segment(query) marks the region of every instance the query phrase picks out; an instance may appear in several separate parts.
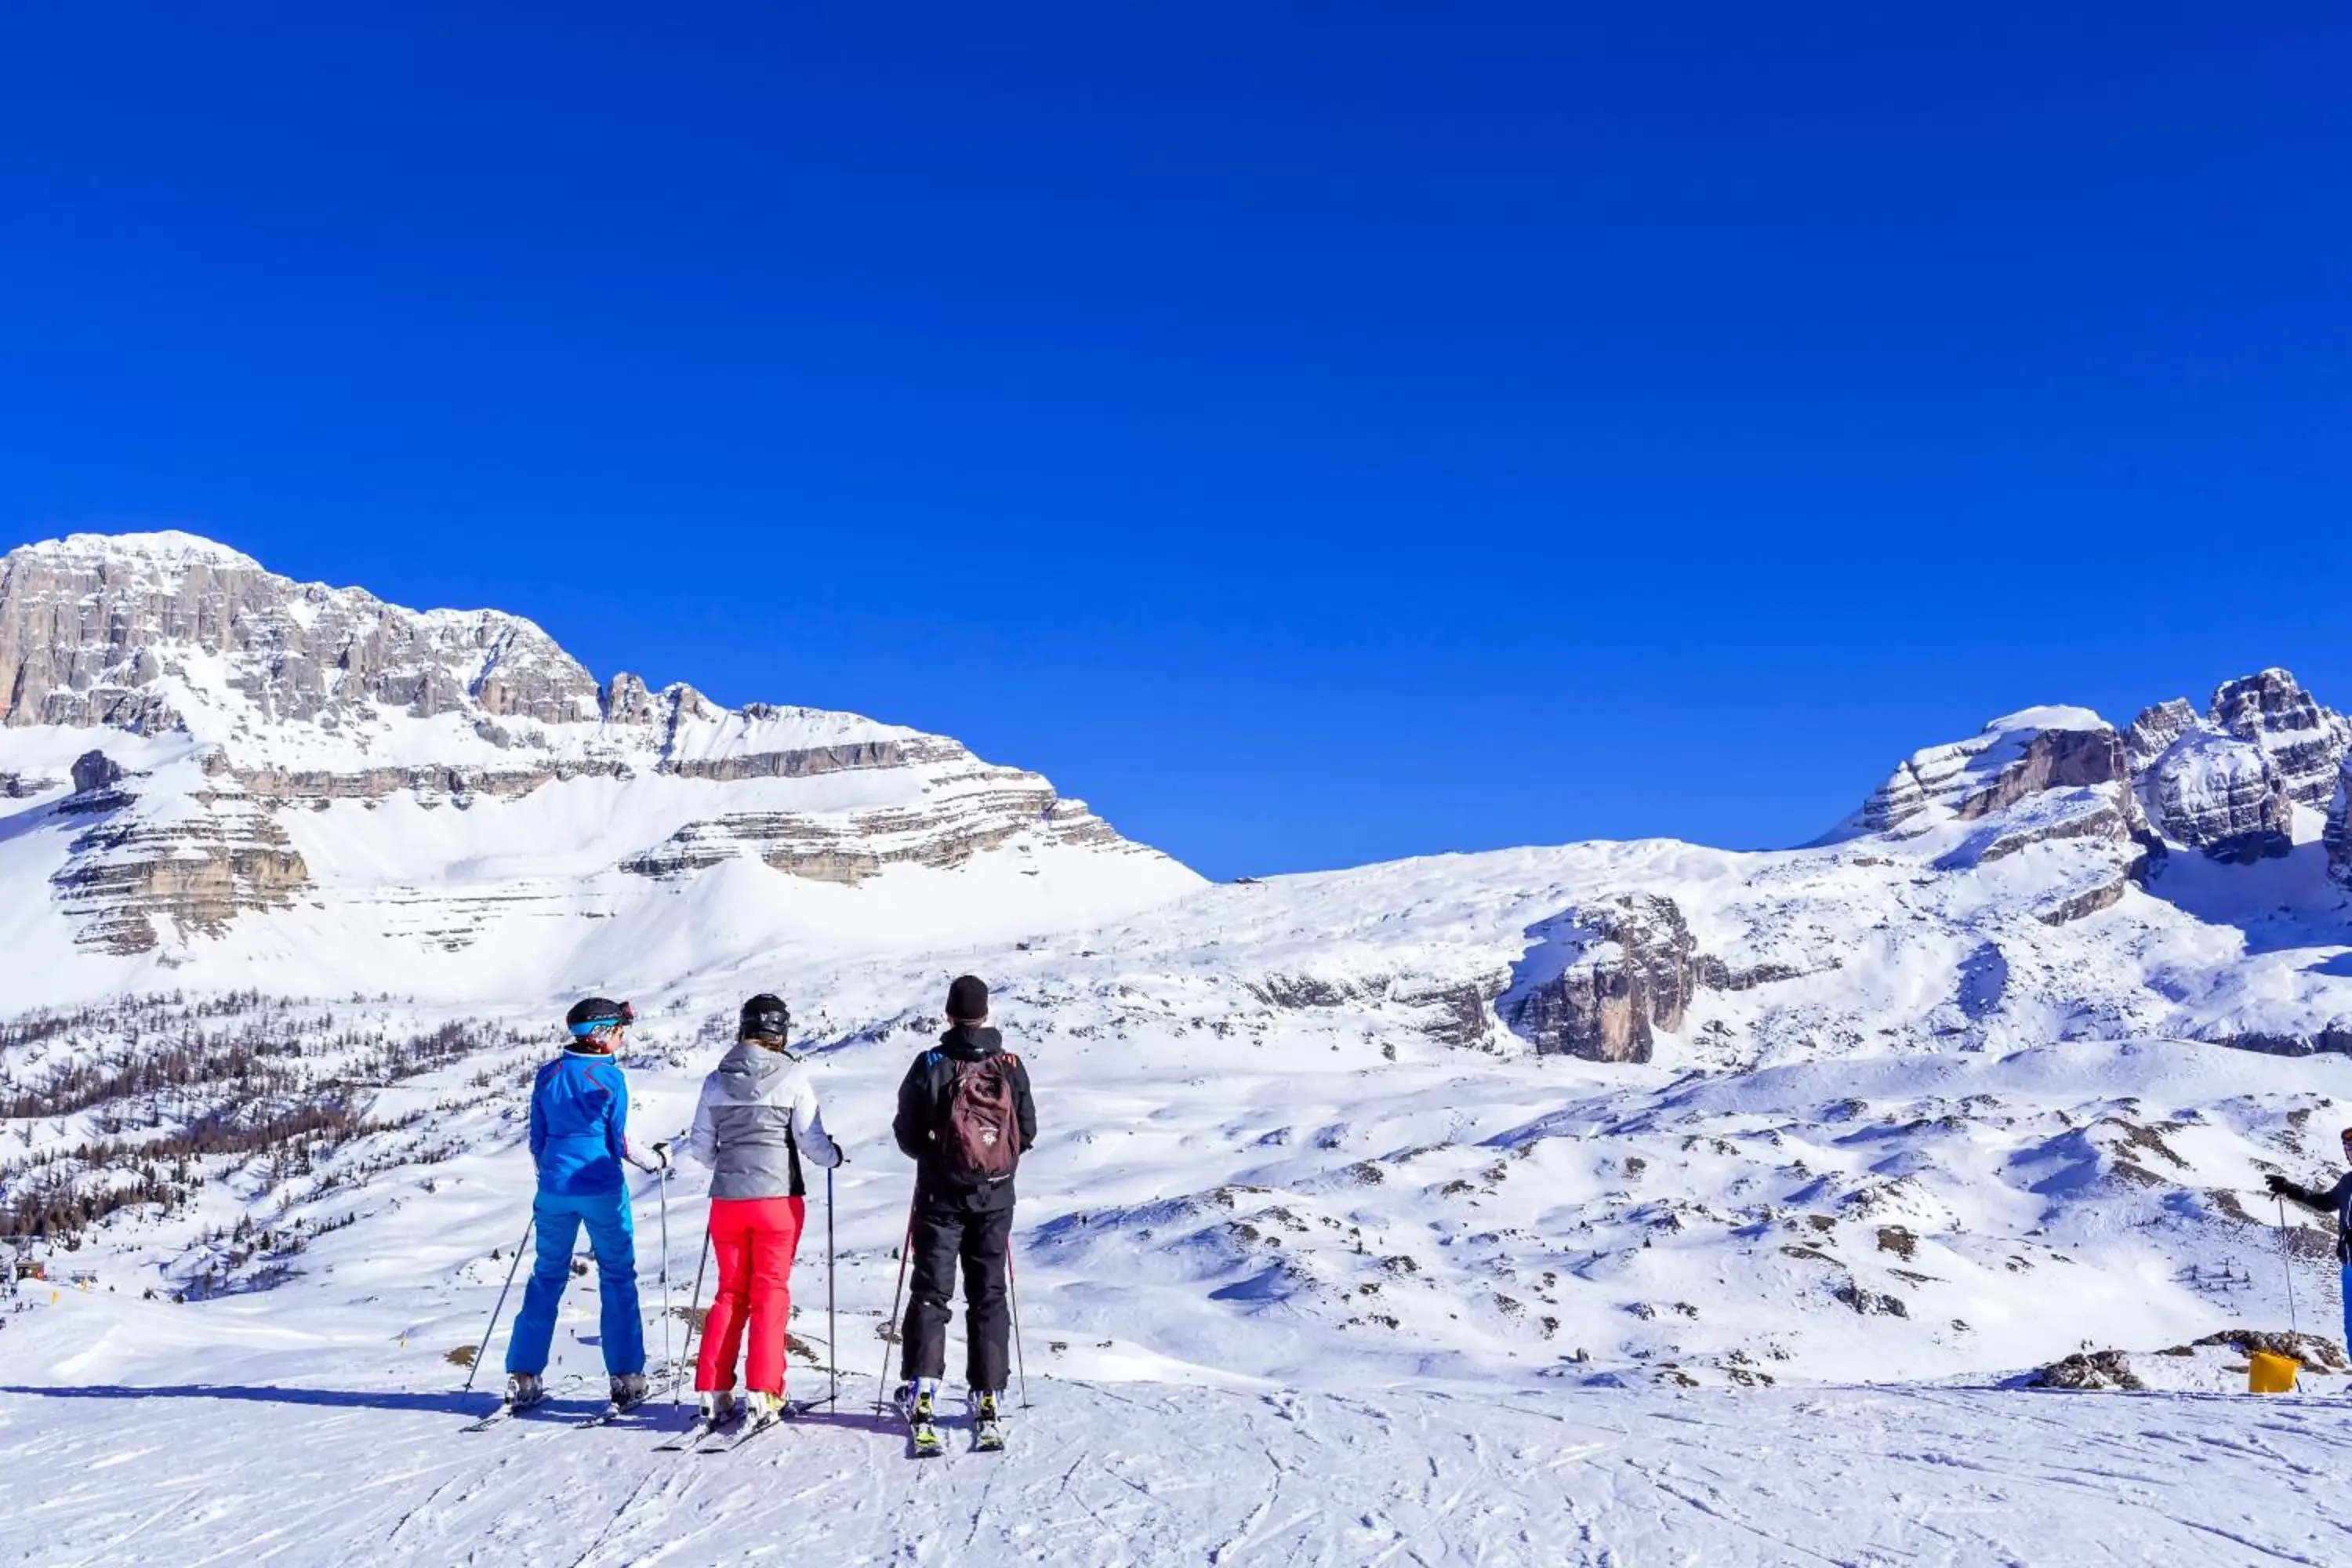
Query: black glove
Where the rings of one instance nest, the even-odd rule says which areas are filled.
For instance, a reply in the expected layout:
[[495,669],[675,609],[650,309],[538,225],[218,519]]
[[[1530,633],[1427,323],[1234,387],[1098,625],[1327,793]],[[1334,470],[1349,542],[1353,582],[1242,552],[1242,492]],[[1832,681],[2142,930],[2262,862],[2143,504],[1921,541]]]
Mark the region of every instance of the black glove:
[[2285,1196],[2293,1184],[2285,1176],[2277,1173],[2269,1173],[2264,1177],[2265,1184],[2270,1194],[2275,1196]]

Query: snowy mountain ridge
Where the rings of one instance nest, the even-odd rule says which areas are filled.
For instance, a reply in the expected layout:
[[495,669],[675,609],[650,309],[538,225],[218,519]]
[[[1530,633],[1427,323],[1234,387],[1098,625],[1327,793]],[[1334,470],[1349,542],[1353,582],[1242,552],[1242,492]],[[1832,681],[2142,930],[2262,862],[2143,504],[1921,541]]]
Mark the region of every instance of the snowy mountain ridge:
[[[535,964],[561,975],[598,920],[668,929],[688,906],[745,924],[741,948],[820,928],[853,943],[875,932],[963,935],[975,919],[925,873],[967,873],[990,911],[980,929],[1102,916],[1192,889],[1200,880],[1165,857],[1134,845],[1035,774],[985,763],[954,741],[844,713],[759,704],[725,710],[682,683],[656,692],[625,672],[600,683],[532,623],[500,612],[404,611],[359,590],[291,583],[238,553],[184,534],[74,537],[21,548],[0,562],[0,777],[20,807],[0,856],[0,880],[46,896],[19,900],[13,931],[34,952],[26,1001],[80,1001],[163,973],[336,991],[352,982],[478,995],[482,982],[465,952],[522,939]],[[781,873],[724,894],[738,862]],[[716,869],[719,885],[688,897],[683,884]]]
[[[1947,1381],[1993,1386],[2074,1351],[2117,1348],[2149,1385],[2220,1392],[2236,1374],[2215,1336],[2331,1299],[2333,1238],[2305,1215],[2274,1231],[2260,1174],[2320,1175],[2352,1108],[2352,859],[2343,719],[2275,669],[2114,723],[2082,707],[2036,707],[1905,759],[1843,824],[1803,848],[1734,853],[1666,839],[1503,850],[1216,886],[1118,835],[1035,775],[983,763],[954,742],[846,714],[712,704],[687,689],[592,678],[534,626],[494,613],[406,613],[355,591],[301,586],[184,535],[31,546],[0,564],[0,976],[25,1012],[0,1022],[0,1212],[23,1259],[90,1287],[16,1295],[0,1337],[36,1394],[0,1392],[0,1414],[100,1383],[363,1383],[421,1430],[463,1404],[446,1392],[489,1312],[531,1187],[521,1107],[564,1000],[585,989],[634,997],[633,1124],[677,1127],[748,991],[786,994],[832,1127],[854,1152],[837,1189],[842,1365],[858,1399],[870,1393],[905,1221],[906,1173],[885,1133],[898,1074],[932,1036],[948,977],[979,971],[1037,1084],[1044,1137],[1021,1169],[1020,1281],[1031,1368],[1048,1390],[1190,1384],[1204,1443],[1311,1408],[1336,1426],[1379,1419],[1331,1390],[1382,1389],[1420,1427],[1523,1432],[1570,1400],[1591,1420],[1669,1423],[1658,1397],[1757,1398],[1780,1420],[1857,1380],[1919,1384],[1857,1405],[1899,1423]],[[1347,1563],[1419,1548],[1348,1525],[1299,1549]],[[672,1268],[682,1288],[703,1215],[693,1183],[671,1189]],[[803,1248],[796,1381],[828,1347]],[[379,1542],[447,1557],[450,1539],[388,1512]],[[1264,1512],[1217,1524],[1220,1553],[1286,1536]],[[592,1375],[598,1352],[575,1313],[555,1370]],[[650,1191],[637,1207],[641,1250],[660,1223]]]

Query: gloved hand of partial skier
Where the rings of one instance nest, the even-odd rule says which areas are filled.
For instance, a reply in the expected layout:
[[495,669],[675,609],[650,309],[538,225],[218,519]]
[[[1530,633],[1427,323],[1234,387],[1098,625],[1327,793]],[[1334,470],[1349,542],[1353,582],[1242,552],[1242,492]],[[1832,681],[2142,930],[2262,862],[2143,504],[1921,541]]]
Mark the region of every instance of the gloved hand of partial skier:
[[2265,1185],[2271,1194],[2275,1196],[2285,1195],[2292,1184],[2284,1174],[2277,1173],[2268,1173],[2264,1178]]

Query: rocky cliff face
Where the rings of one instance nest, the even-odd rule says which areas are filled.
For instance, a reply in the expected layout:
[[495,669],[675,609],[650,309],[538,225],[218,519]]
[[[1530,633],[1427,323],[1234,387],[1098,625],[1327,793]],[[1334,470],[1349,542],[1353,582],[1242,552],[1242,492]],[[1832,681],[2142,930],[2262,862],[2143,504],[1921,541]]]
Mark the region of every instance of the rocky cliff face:
[[2184,699],[2146,710],[2132,727],[2128,747],[2140,795],[2154,827],[2167,839],[2226,862],[2281,857],[2293,847],[2295,806],[2326,808],[2335,795],[2352,735],[2352,723],[2317,702],[2287,670],[2273,668],[2221,684],[2201,719]]
[[2340,884],[2352,888],[2352,755],[2347,755],[2340,770],[2337,787],[2330,804],[2323,837],[2331,877]]
[[2075,708],[2034,709],[1999,721],[1968,741],[1921,750],[1905,761],[1869,798],[1848,827],[1864,833],[1911,832],[1937,820],[1969,820],[1992,815],[2042,790],[2104,785],[2127,774],[2129,764],[2123,739],[2093,711]]
[[2199,724],[2199,714],[2187,699],[2177,699],[2142,710],[2126,733],[2128,762],[2135,773],[2148,767],[2181,736]]
[[1647,1062],[1654,1056],[1655,1030],[1677,1031],[1705,971],[1684,914],[1670,898],[1634,893],[1571,910],[1545,931],[1496,1009],[1507,1027],[1543,1052],[1614,1062]]
[[2146,773],[2151,817],[2167,838],[2221,860],[2239,862],[2284,855],[2292,848],[2294,803],[2285,781],[2262,746],[2200,727],[2184,734],[2150,765]]
[[[1898,766],[1836,837],[1874,834],[1915,835],[1942,822],[2005,818],[2011,809],[2070,791],[2095,793],[2107,805],[2095,814],[2037,807],[2024,829],[1954,852],[1970,864],[1989,860],[2053,833],[2095,834],[2138,846],[2143,868],[2169,847],[2196,850],[2222,862],[2242,862],[2285,855],[2295,841],[2297,807],[2327,808],[2336,800],[2352,739],[2352,721],[2318,703],[2287,670],[2273,668],[2221,684],[2203,715],[2184,698],[2147,707],[2120,733],[2084,709],[2039,709],[1999,721],[1972,740],[1921,751]],[[2342,874],[2352,879],[2352,827],[2339,806],[2330,834]]]
[[2224,732],[2262,750],[2285,794],[2299,805],[2326,808],[2335,794],[2339,773],[2352,742],[2352,725],[2341,715],[2319,704],[2286,670],[2273,668],[2251,677],[2224,683],[2216,690],[2209,713],[2210,723]]
[[[19,549],[0,561],[0,738],[9,797],[46,803],[16,824],[72,827],[49,886],[87,948],[126,955],[221,935],[239,915],[329,897],[305,848],[313,815],[396,806],[509,813],[514,825],[449,863],[469,878],[491,852],[515,860],[524,887],[480,896],[493,905],[536,900],[552,911],[572,887],[525,875],[522,846],[544,829],[567,865],[580,866],[579,834],[592,834],[592,861],[623,879],[683,883],[721,862],[744,858],[801,879],[858,886],[898,865],[954,870],[992,853],[1023,858],[1023,871],[1058,849],[1165,860],[1134,846],[1036,774],[986,763],[955,742],[845,714],[760,704],[730,710],[681,683],[656,691],[626,672],[600,683],[534,624],[500,611],[407,611],[359,590],[295,583],[230,550],[188,535],[81,536]],[[464,927],[442,921],[431,933],[442,948],[464,946]],[[431,902],[432,888],[404,888],[400,901]],[[53,770],[74,755],[70,795]]]
[[189,694],[213,685],[236,694],[257,720],[336,725],[382,708],[421,718],[460,712],[553,724],[598,718],[598,689],[586,672],[530,622],[493,611],[417,614],[388,605],[360,590],[298,584],[229,550],[187,535],[82,536],[15,551],[0,563],[0,721],[11,725],[100,726],[155,734],[184,724]]

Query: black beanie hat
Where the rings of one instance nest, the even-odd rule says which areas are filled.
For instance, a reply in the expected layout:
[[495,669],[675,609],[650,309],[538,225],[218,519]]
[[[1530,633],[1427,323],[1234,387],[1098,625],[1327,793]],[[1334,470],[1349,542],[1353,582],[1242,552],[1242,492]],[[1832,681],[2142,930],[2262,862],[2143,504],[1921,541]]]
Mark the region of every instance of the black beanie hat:
[[989,996],[987,985],[978,977],[967,974],[955,979],[950,987],[946,1006],[947,1016],[953,1022],[981,1022],[989,1016]]
[[739,1037],[782,1037],[789,1032],[790,1016],[786,1004],[777,995],[763,993],[750,998],[742,1005],[740,1016]]

